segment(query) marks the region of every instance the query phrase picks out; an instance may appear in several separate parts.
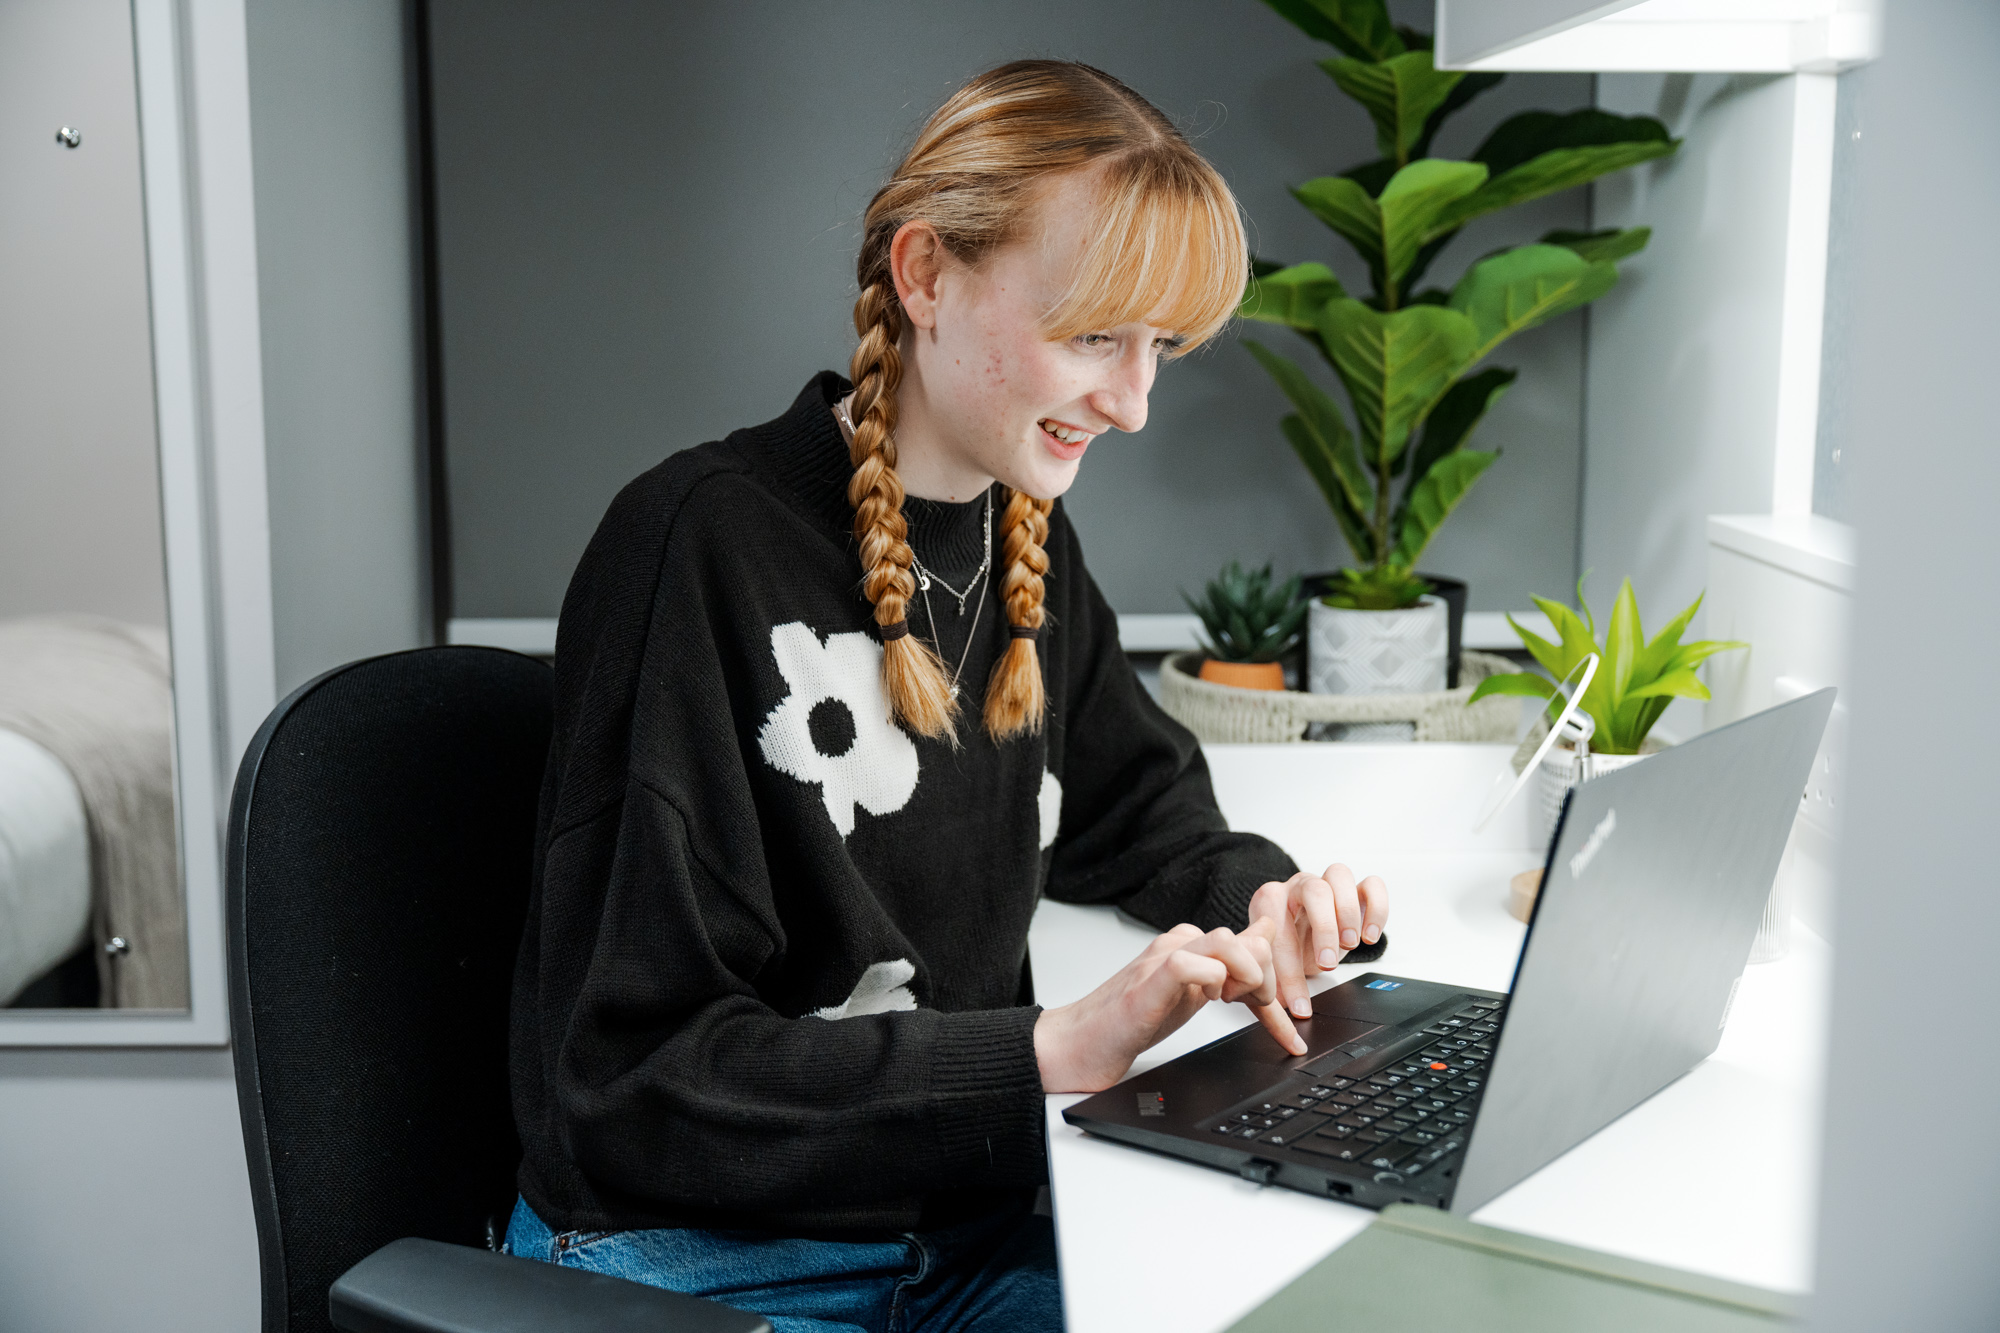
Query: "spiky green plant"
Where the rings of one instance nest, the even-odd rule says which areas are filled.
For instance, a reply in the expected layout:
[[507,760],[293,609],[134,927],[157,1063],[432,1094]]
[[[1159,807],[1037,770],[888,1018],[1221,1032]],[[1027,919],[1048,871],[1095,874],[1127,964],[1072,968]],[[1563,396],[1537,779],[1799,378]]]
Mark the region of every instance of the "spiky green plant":
[[1307,604],[1301,597],[1301,579],[1296,575],[1274,587],[1272,565],[1247,572],[1234,560],[1207,584],[1200,602],[1182,592],[1183,599],[1201,621],[1207,635],[1201,644],[1205,656],[1229,662],[1265,663],[1279,660],[1297,644],[1307,613]]
[[1449,288],[1420,285],[1437,254],[1474,218],[1569,189],[1678,149],[1663,122],[1650,117],[1620,117],[1592,109],[1522,112],[1495,128],[1468,161],[1429,156],[1439,126],[1505,77],[1496,73],[1445,71],[1433,67],[1430,34],[1392,25],[1382,0],[1265,0],[1283,18],[1342,53],[1319,63],[1342,91],[1362,104],[1375,124],[1378,158],[1295,187],[1293,196],[1360,253],[1373,290],[1357,300],[1323,263],[1257,264],[1240,314],[1294,329],[1323,357],[1345,388],[1354,423],[1294,362],[1251,340],[1245,343],[1296,408],[1280,425],[1324,496],[1355,559],[1328,600],[1338,605],[1384,610],[1409,605],[1429,589],[1413,570],[1437,530],[1498,455],[1466,448],[1472,430],[1519,373],[1500,367],[1475,368],[1508,338],[1597,299],[1617,281],[1616,261],[1644,248],[1650,229],[1550,232],[1535,244],[1511,247],[1480,258]]
[[[1697,677],[1694,669],[1715,653],[1749,647],[1742,641],[1698,641],[1682,645],[1680,637],[1701,605],[1700,596],[1650,641],[1646,640],[1629,577],[1621,583],[1602,645],[1579,580],[1577,596],[1582,615],[1555,601],[1538,597],[1533,599],[1557,630],[1560,643],[1552,643],[1508,620],[1534,659],[1557,680],[1563,680],[1589,653],[1598,653],[1601,662],[1581,703],[1596,725],[1589,747],[1594,753],[1638,755],[1649,732],[1675,697],[1709,700],[1710,691]],[[1548,678],[1525,672],[1489,676],[1473,691],[1469,704],[1496,693],[1550,699],[1556,691]]]

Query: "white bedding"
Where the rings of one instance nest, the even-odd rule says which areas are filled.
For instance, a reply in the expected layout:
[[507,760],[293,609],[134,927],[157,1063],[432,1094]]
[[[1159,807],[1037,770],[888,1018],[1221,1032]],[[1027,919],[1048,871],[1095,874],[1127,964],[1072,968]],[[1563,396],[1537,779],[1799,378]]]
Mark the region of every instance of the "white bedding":
[[17,733],[0,727],[0,1005],[12,1001],[24,987],[77,948],[88,935],[91,908],[91,873],[88,829],[82,795],[67,768],[45,748]]

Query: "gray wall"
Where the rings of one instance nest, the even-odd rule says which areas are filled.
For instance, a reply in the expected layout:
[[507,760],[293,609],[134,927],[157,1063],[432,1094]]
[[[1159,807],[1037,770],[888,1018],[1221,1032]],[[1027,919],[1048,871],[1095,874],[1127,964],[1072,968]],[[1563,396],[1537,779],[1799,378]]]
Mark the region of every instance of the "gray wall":
[[279,696],[320,672],[353,659],[422,644],[430,639],[419,266],[404,7],[399,0],[252,0],[247,9],[276,672]]
[[[1189,128],[1240,194],[1259,254],[1291,261],[1322,257],[1360,283],[1343,245],[1290,198],[1283,186],[1373,157],[1370,124],[1311,62],[1329,54],[1254,0],[1025,0],[1005,5],[933,5],[904,0],[667,5],[641,0],[554,6],[538,0],[437,0],[432,6],[454,615],[553,617],[576,557],[616,488],[669,452],[778,414],[814,370],[847,365],[858,216],[927,112],[969,75],[1007,59],[1038,54],[1086,59],[1126,79]],[[1331,519],[1276,429],[1283,401],[1244,351],[1229,340],[1162,373],[1146,431],[1095,445],[1070,501],[1099,581],[1122,612],[1181,611],[1176,589],[1197,586],[1227,558],[1275,559],[1281,569],[1326,569],[1345,558]],[[1499,358],[1525,372],[1479,436],[1506,453],[1435,545],[1425,567],[1471,580],[1475,608],[1523,607],[1532,592],[1560,594],[1574,579],[1581,426],[1582,320],[1570,318],[1516,340]],[[1495,121],[1519,109],[1588,104],[1588,76],[1515,76],[1468,111],[1438,145],[1443,154],[1468,153]],[[1487,249],[1587,221],[1584,191],[1478,224],[1439,263],[1447,277]],[[1397,12],[1427,26],[1429,6],[1409,3]]]
[[[1835,944],[1844,965],[1834,975],[1817,1285],[1811,1325],[1819,1333],[1872,1333],[1889,1328],[1961,1333],[2000,1328],[2000,1148],[1990,1132],[2000,1081],[1983,1022],[2000,919],[1992,850],[1993,737],[2000,732],[2000,700],[1982,684],[2000,650],[1991,586],[1993,503],[2000,490],[2000,453],[1994,449],[1992,374],[2000,349],[1992,312],[2000,308],[2000,272],[1986,262],[1957,265],[1948,281],[1911,281],[1912,263],[1927,273],[2000,212],[2000,180],[1988,167],[2000,150],[2000,108],[1987,90],[2000,60],[2000,10],[1984,0],[1902,0],[1888,7],[1883,60],[1868,72],[1866,133],[1860,145],[1860,244],[1854,433],[1878,443],[1855,458],[1851,495],[1861,545],[1848,812]],[[1913,665],[1935,686],[1957,687],[1945,716],[1919,723],[1909,707]],[[1895,1144],[1934,1144],[1906,1166]]]
[[[130,18],[126,0],[0,0],[0,617],[49,612],[92,612],[163,628],[165,593]],[[56,130],[65,124],[82,131],[82,145],[73,151],[56,144]]]

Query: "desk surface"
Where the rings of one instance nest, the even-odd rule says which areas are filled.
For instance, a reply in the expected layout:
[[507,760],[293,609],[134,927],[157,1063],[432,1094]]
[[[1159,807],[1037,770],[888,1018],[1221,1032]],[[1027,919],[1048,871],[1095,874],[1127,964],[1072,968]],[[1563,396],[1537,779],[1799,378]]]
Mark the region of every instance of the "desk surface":
[[[1826,945],[1796,924],[1788,958],[1748,969],[1718,1051],[1694,1071],[1474,1214],[1477,1221],[1771,1288],[1805,1290],[1810,1281],[1812,1196],[1830,959]],[[1391,948],[1372,970],[1497,990],[1507,990],[1524,930],[1504,910],[1507,878],[1540,860],[1528,832],[1525,797],[1486,835],[1467,832],[1481,797],[1511,746],[1207,746],[1219,800],[1233,827],[1263,832],[1312,869],[1337,859],[1386,878],[1392,888]],[[1225,1327],[1366,1226],[1373,1213],[1087,1137],[1063,1122],[1059,1112],[1079,1096],[1048,1098],[1052,1188],[1070,1333],[1211,1333]],[[1142,948],[1151,931],[1111,911],[1044,902],[1030,931],[1038,999],[1047,1006],[1086,994]],[[1140,1060],[1135,1071],[1154,1066],[1252,1021],[1242,1007],[1215,1005]],[[1344,966],[1323,984],[1337,984],[1366,969]]]

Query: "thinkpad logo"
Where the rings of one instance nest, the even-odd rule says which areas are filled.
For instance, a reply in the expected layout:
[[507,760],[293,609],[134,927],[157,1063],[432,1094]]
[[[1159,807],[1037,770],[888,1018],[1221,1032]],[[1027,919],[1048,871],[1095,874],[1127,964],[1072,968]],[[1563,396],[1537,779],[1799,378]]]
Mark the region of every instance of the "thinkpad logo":
[[1595,858],[1616,827],[1616,815],[1615,808],[1608,811],[1581,848],[1570,858],[1569,863],[1572,878],[1578,878]]
[[1160,1093],[1136,1093],[1138,1112],[1142,1117],[1164,1117],[1166,1113],[1164,1096]]

